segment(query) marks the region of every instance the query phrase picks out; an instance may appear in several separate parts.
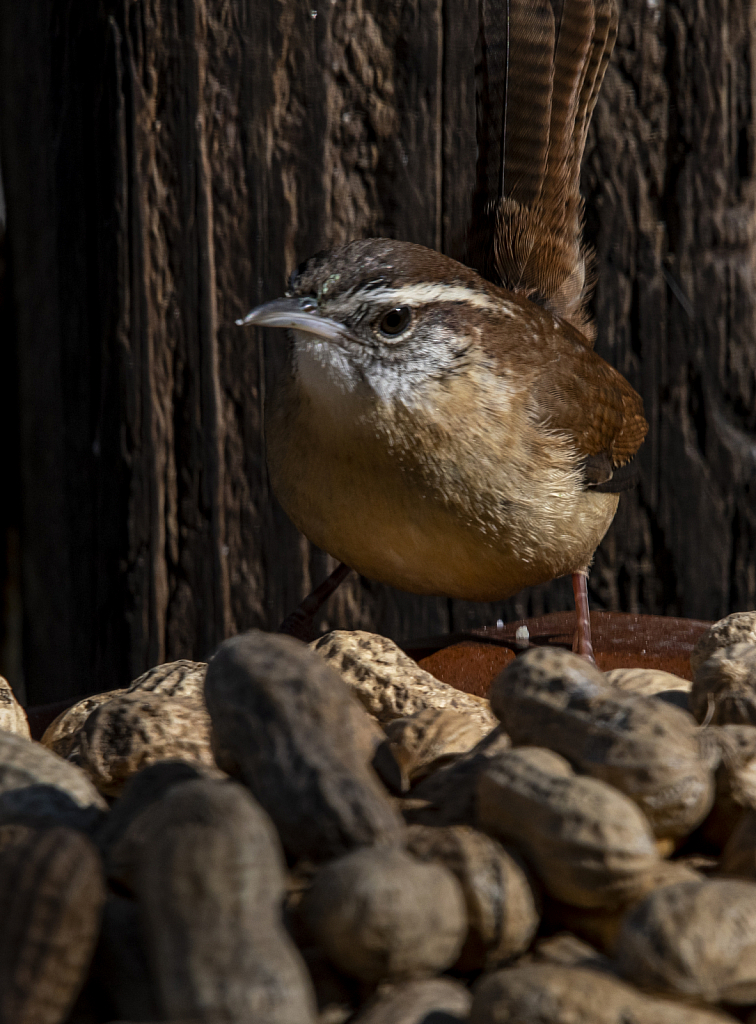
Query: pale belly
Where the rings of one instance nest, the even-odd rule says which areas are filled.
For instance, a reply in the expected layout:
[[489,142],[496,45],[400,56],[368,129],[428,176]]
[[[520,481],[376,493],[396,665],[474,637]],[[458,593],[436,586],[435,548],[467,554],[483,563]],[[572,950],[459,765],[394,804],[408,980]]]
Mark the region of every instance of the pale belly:
[[291,520],[309,540],[364,576],[409,592],[481,601],[502,600],[524,588],[586,567],[617,510],[617,496],[590,492],[570,493],[562,506],[542,502],[530,491],[522,503],[497,498],[495,485],[476,494],[469,486],[461,502],[441,488],[427,487],[368,430],[329,422],[327,417],[297,416],[275,404],[269,413],[267,430],[269,470],[274,491]]

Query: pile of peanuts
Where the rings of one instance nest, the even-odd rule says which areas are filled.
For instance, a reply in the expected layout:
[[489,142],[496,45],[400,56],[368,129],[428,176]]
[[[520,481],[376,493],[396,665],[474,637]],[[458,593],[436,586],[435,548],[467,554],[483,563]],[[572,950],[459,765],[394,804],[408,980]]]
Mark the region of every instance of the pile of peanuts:
[[0,686],[0,1021],[10,1024],[101,1024],[169,1021],[182,1024],[702,1024],[739,1020],[756,1024],[756,612],[742,612],[719,621],[701,638],[692,655],[693,682],[650,670],[618,669],[606,674],[560,648],[532,647],[512,661],[493,683],[487,701],[435,680],[386,638],[359,632],[333,632],[308,646],[288,637],[251,631],[222,643],[208,665],[186,661],[157,666],[124,689],[88,697],[60,715],[37,744],[8,684]]

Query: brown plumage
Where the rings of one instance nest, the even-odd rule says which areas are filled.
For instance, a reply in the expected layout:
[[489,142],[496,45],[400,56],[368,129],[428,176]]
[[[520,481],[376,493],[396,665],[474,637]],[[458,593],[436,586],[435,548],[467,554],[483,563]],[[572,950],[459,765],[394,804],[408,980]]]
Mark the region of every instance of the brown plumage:
[[617,31],[615,0],[480,0],[480,42],[478,68],[478,187],[468,267],[421,246],[385,238],[356,241],[310,258],[292,277],[287,296],[253,310],[243,322],[290,328],[289,361],[266,407],[268,463],[273,490],[295,524],[311,541],[366,576],[412,592],[476,600],[498,600],[556,576],[572,574],[578,612],[578,651],[592,657],[585,576],[595,551],[617,510],[617,493],[632,483],[631,462],[647,431],[641,400],[627,381],[592,350],[594,331],[587,314],[590,256],[583,244],[580,168],[588,127]]

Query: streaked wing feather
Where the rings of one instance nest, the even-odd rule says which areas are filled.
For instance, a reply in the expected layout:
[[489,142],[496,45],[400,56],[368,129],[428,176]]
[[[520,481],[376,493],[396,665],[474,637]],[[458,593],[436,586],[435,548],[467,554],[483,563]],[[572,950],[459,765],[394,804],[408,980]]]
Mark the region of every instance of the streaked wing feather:
[[644,440],[648,427],[643,411],[642,399],[625,378],[587,346],[579,332],[567,322],[555,322],[552,316],[530,302],[520,300],[522,329],[515,334],[493,323],[490,331],[484,333],[481,340],[493,371],[510,379],[516,378],[527,390],[533,417],[541,425],[571,439],[578,461],[606,454],[612,468],[622,466],[632,458]]

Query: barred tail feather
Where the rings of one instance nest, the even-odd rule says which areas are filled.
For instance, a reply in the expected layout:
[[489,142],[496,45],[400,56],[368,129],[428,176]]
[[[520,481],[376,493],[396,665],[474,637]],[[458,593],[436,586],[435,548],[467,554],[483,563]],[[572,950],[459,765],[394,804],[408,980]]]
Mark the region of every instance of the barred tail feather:
[[590,258],[581,241],[583,208],[579,188],[581,163],[590,121],[617,33],[617,0],[481,0],[481,56],[479,80],[479,200],[475,234],[471,239],[474,263],[491,279],[528,296],[574,324],[592,341],[593,332],[584,310],[590,283],[587,268]]

